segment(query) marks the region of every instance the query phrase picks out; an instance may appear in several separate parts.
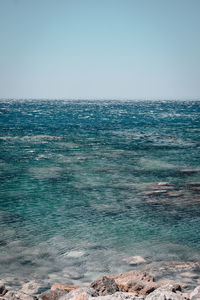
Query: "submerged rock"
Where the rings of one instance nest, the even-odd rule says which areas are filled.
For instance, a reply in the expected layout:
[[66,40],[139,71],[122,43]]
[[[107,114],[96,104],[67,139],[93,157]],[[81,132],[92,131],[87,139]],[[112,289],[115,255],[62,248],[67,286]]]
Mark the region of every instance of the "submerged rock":
[[158,182],[157,185],[160,186],[168,186],[171,185],[167,182]]
[[172,197],[180,197],[184,195],[181,193],[173,192],[169,192],[168,191],[167,196]]
[[143,270],[144,271],[153,275],[158,280],[157,283],[161,286],[165,285],[169,281],[173,282],[174,281],[180,283],[183,288],[188,292],[191,292],[194,288],[196,286],[200,284],[200,282],[198,283],[199,274],[200,268],[200,262],[184,261],[186,262],[178,261],[173,261],[165,262],[167,261],[163,261],[159,262],[155,262],[151,264],[142,266]]
[[116,284],[115,280],[113,278],[109,278],[105,276],[104,276],[101,278],[96,280],[91,283],[90,287],[95,289],[99,294],[100,296],[114,294],[116,292],[121,290],[118,284]]
[[154,183],[150,184],[147,186],[146,187],[147,190],[157,190],[155,189],[164,190],[169,190],[176,189],[176,187],[174,185],[167,182],[157,182],[159,183]]
[[85,255],[85,252],[83,251],[70,251],[67,255],[67,257],[76,258],[83,257],[81,256]]
[[175,185],[170,184],[167,182],[159,182],[157,183],[156,183],[146,186],[146,190],[142,193],[145,193],[143,194],[150,197],[161,196],[166,197],[164,196],[173,197],[178,197],[183,195],[177,191],[177,187],[173,186]]
[[200,192],[200,186],[195,186],[190,188],[191,190],[196,192]]
[[200,182],[191,182],[187,183],[188,186],[191,187],[200,187]]
[[167,190],[150,190],[152,191],[148,191],[144,192],[145,195],[152,196],[159,195],[157,196],[164,194],[168,193],[167,192]]
[[200,190],[200,182],[191,182],[186,184],[188,185],[187,186],[190,190],[199,192]]
[[141,256],[134,256],[130,257],[123,260],[126,261],[128,263],[130,264],[128,265],[136,265],[141,264],[147,262],[146,259]]
[[183,261],[172,261],[166,262],[168,261],[163,261],[157,264],[154,264],[146,266],[145,267],[145,271],[148,272],[154,273],[160,275],[158,276],[162,275],[163,278],[164,276],[170,272],[176,273],[177,272],[184,272],[189,271],[200,270],[200,262],[187,261],[181,262]]
[[181,175],[192,175],[197,173],[200,171],[197,169],[183,169],[179,171]]

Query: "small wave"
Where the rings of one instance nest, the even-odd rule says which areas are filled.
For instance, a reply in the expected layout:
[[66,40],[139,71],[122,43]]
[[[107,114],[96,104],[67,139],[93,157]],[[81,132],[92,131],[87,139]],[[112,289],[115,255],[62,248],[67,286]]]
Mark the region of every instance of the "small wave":
[[150,170],[161,170],[165,169],[167,170],[172,169],[176,169],[177,167],[177,166],[167,162],[163,160],[155,159],[140,158],[139,164],[143,169]]
[[31,175],[39,179],[46,179],[57,178],[61,176],[62,168],[58,167],[32,167],[29,169],[29,173],[33,174]]

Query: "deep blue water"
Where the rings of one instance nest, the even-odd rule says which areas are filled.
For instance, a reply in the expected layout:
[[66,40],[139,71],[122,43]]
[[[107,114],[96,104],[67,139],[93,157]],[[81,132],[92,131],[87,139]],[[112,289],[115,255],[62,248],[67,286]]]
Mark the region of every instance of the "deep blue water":
[[[149,256],[154,260],[200,260],[200,192],[197,186],[191,186],[190,182],[200,182],[200,102],[196,101],[98,101],[15,101],[1,100],[0,105],[0,223],[1,229],[0,250],[0,276],[20,276],[44,278],[55,281],[60,279],[87,282],[103,273],[120,271],[131,268],[122,259],[135,255]],[[162,188],[158,182],[168,182]]]

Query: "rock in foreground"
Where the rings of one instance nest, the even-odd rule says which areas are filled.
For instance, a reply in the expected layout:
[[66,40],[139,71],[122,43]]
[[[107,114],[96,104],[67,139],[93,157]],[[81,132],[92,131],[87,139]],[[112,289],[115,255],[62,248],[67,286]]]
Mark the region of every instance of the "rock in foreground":
[[193,300],[199,300],[200,298],[200,286],[199,286],[197,287],[196,287],[192,293],[190,295],[190,299]]
[[1,300],[37,300],[37,297],[29,295],[19,291],[8,291],[2,298],[1,296]]
[[91,297],[97,297],[98,295],[97,291],[92,288],[79,288],[81,289],[76,289],[65,295],[59,298],[59,300],[86,300],[90,298]]
[[146,295],[155,290],[158,286],[154,281],[154,280],[153,276],[149,275],[144,272],[137,270],[119,274],[115,274],[107,275],[107,277],[114,279],[116,283],[120,287],[122,291],[126,292],[130,292],[139,294]]
[[113,278],[109,278],[106,276],[101,277],[103,278],[98,279],[91,283],[91,288],[95,289],[98,293],[101,296],[114,294],[116,292],[121,290],[118,284],[116,284],[115,280]]
[[103,296],[96,297],[89,300],[144,300],[145,298],[144,296],[135,294],[135,293],[118,292],[115,293],[111,295]]
[[57,290],[55,289],[64,290],[68,292],[71,292],[73,290],[78,289],[81,287],[67,284],[65,284],[56,283],[52,285],[51,290]]
[[6,294],[7,290],[4,284],[0,284],[0,297],[4,296]]
[[61,290],[57,289],[55,290],[48,290],[43,293],[39,296],[39,300],[57,300],[61,298],[63,296],[67,294],[68,294],[68,292],[64,290]]
[[[96,280],[91,283],[90,287],[80,288],[81,287],[65,284],[55,284],[48,290],[39,295],[32,295],[33,288],[30,289],[28,282],[26,286],[30,294],[21,291],[7,290],[4,284],[0,284],[0,300],[127,300],[196,300],[200,300],[200,286],[196,287],[189,295],[186,284],[186,289],[187,293],[185,293],[183,289],[185,285],[183,284],[170,283],[166,280],[161,282],[156,283],[153,276],[147,274],[147,273],[137,270],[118,274],[109,274]],[[182,271],[182,264],[181,269]]]
[[146,300],[185,300],[185,298],[183,296],[171,291],[167,288],[159,288],[157,289],[153,292],[148,295],[145,299]]

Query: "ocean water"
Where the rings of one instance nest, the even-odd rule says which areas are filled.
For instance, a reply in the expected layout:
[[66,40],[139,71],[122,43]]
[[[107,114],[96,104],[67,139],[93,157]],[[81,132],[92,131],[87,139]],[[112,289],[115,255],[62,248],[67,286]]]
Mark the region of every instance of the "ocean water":
[[200,260],[200,185],[190,183],[200,182],[200,102],[196,101],[70,101],[33,101],[0,100],[0,107],[0,223],[1,228],[0,249],[0,278],[12,276],[31,279],[44,279],[50,282],[87,283],[98,276],[111,272],[121,272],[132,268],[127,261],[130,256],[140,255],[154,261],[171,261]]

